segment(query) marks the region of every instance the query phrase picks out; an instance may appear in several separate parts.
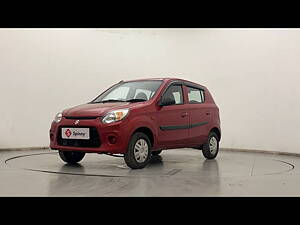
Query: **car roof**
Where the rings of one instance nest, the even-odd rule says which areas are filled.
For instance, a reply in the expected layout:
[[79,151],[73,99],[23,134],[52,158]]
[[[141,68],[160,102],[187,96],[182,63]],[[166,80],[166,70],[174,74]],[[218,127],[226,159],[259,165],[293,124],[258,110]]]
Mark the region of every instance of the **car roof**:
[[121,81],[124,82],[130,82],[139,81],[154,80],[160,80],[168,82],[169,81],[180,81],[185,82],[196,85],[197,86],[205,87],[205,86],[191,81],[179,78],[171,77],[166,77],[164,78],[147,78],[137,79],[131,80]]

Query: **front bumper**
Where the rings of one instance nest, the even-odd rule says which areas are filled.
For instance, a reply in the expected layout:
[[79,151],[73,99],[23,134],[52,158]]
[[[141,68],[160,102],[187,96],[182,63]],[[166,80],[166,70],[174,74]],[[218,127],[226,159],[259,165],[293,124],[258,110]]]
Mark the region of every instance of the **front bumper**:
[[[128,122],[125,120],[109,124],[103,124],[98,117],[94,119],[84,119],[80,120],[79,124],[75,125],[76,119],[66,119],[64,116],[59,123],[53,122],[50,129],[50,148],[55,150],[76,151],[80,151],[88,153],[119,153],[121,154],[126,153],[130,135],[128,132],[126,132],[128,126]],[[93,145],[87,144],[87,147],[83,142],[80,147],[74,146],[64,146],[72,144],[72,142],[62,144],[61,138],[61,127],[87,127],[94,130],[99,136],[99,143]]]

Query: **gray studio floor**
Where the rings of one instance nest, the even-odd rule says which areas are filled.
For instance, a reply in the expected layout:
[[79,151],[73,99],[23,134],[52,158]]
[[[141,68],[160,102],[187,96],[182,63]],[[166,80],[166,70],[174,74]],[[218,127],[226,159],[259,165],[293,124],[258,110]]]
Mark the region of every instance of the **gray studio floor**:
[[95,154],[87,154],[83,160],[77,166],[70,166],[63,163],[55,151],[51,151],[47,150],[5,151],[0,151],[0,196],[300,196],[300,157],[274,154],[253,153],[245,152],[236,152],[221,150],[216,160],[205,160],[200,151],[188,149],[180,149],[165,151],[159,156],[153,157],[150,163],[146,168],[139,170],[132,170],[127,167],[121,158]]

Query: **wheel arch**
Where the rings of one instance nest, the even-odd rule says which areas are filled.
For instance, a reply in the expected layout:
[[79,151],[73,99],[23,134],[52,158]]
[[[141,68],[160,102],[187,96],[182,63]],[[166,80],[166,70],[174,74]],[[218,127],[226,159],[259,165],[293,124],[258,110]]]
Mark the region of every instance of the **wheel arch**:
[[212,132],[213,132],[217,134],[219,142],[221,139],[221,132],[219,128],[215,127],[214,127],[209,131]]
[[151,143],[151,147],[155,146],[154,145],[154,134],[152,130],[149,127],[145,126],[141,126],[143,127],[139,127],[135,129],[132,133],[132,135],[136,133],[137,132],[141,132],[147,135]]

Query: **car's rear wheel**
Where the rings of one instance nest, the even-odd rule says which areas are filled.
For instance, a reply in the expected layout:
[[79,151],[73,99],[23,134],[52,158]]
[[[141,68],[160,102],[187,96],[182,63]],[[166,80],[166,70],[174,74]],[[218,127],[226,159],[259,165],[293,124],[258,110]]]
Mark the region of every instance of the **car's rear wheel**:
[[147,165],[150,160],[151,156],[151,143],[147,135],[141,132],[137,132],[135,133],[134,133],[129,143],[128,149],[124,156],[124,159],[128,167],[129,167],[133,169],[139,169],[143,168]]
[[158,150],[160,151],[152,151],[151,154],[155,156],[156,156],[160,154],[161,154],[162,150]]
[[219,151],[219,139],[216,133],[212,132],[209,135],[207,142],[203,145],[202,154],[203,152],[204,157],[208,159],[212,159],[216,158],[217,155]]
[[70,163],[68,164],[73,164],[77,163],[83,159],[85,155],[85,153],[84,152],[72,151],[61,151],[60,149],[59,154],[60,158],[65,162]]

